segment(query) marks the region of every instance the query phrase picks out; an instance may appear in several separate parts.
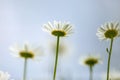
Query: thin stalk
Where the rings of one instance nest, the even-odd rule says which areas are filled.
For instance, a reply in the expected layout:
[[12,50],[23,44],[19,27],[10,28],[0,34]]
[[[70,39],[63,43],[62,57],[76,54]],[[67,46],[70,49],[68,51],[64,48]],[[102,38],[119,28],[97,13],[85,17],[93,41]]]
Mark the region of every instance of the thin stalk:
[[56,78],[56,72],[57,68],[58,58],[59,46],[59,41],[60,37],[58,35],[57,37],[57,41],[56,52],[55,63],[54,67],[54,71],[53,80],[57,79]]
[[107,71],[107,80],[109,80],[109,76],[110,66],[111,55],[112,51],[113,41],[115,39],[111,39],[110,47],[110,51],[108,52],[109,54],[108,53],[108,58]]
[[24,67],[23,76],[23,80],[26,80],[26,76],[27,70],[27,58],[25,58],[24,63]]
[[89,80],[93,80],[93,66],[90,66],[90,71]]

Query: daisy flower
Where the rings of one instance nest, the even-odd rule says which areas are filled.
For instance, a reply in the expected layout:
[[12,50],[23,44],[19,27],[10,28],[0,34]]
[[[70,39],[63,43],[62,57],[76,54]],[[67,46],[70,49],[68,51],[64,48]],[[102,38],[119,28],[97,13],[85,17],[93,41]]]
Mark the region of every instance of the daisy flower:
[[98,31],[96,35],[100,38],[98,39],[105,40],[111,39],[115,38],[120,37],[120,30],[119,23],[114,23],[110,22],[112,23],[107,23],[101,26],[98,30]]
[[12,51],[11,55],[15,57],[22,58],[23,58],[26,59],[24,58],[36,60],[40,59],[40,58],[43,54],[42,53],[42,49],[41,51],[40,47],[36,47],[31,45],[27,43],[26,43],[22,45],[21,46],[16,44],[10,47],[11,53]]
[[79,63],[82,65],[89,66],[93,66],[99,63],[101,63],[101,61],[100,56],[96,56],[91,55],[87,56],[80,58]]
[[111,56],[112,52],[113,42],[115,38],[120,37],[120,30],[119,23],[115,23],[111,22],[112,23],[107,23],[99,28],[98,30],[97,37],[98,35],[99,39],[104,40],[110,40],[111,41],[110,44],[110,48],[109,49],[107,48],[106,50],[108,54],[108,58],[107,71],[107,80],[109,80],[109,76],[110,64]]
[[58,59],[59,48],[60,44],[59,46],[60,38],[60,37],[64,37],[67,36],[67,35],[72,33],[72,25],[67,22],[63,22],[63,23],[59,21],[57,22],[58,21],[54,21],[53,24],[51,22],[47,22],[49,23],[43,25],[43,30],[48,32],[54,36],[57,37],[56,47],[56,51],[55,64],[54,69],[53,80],[57,79],[56,78],[56,74]]
[[30,45],[27,43],[26,42],[23,46],[19,47],[18,45],[13,45],[15,46],[10,47],[10,49],[13,53],[11,54],[16,57],[23,58],[24,60],[24,65],[23,76],[23,80],[26,80],[27,68],[27,60],[30,59],[39,60],[42,54],[41,51],[40,47],[34,47]]
[[7,72],[0,71],[0,80],[12,80],[14,79],[10,79],[10,74]]
[[60,21],[56,22],[58,21],[54,21],[53,24],[51,22],[47,22],[49,23],[43,25],[43,30],[46,31],[55,36],[58,36],[63,37],[68,35],[69,34],[73,33],[72,30],[72,25],[67,22],[63,22],[63,23]]
[[89,80],[93,80],[93,68],[96,64],[101,63],[100,57],[98,56],[88,55],[90,56],[85,57],[81,59],[80,58],[80,62],[79,60],[80,64],[85,65],[89,67],[89,72],[90,72],[89,76]]

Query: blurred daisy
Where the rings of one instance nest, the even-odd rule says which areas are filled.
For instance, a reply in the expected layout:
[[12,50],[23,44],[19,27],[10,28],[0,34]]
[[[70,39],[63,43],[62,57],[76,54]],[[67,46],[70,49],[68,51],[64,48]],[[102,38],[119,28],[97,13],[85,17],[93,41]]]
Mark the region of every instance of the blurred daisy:
[[101,63],[101,60],[99,56],[96,56],[91,55],[84,57],[80,58],[79,63],[82,65],[88,66],[90,71],[89,70],[90,73],[89,80],[93,80],[93,68],[96,64]]
[[0,71],[0,80],[12,80],[14,79],[10,79],[10,74],[7,73],[9,72],[6,72]]
[[[120,71],[116,70],[114,70],[110,72],[110,80],[120,80]],[[104,73],[103,78],[103,80],[107,79],[106,78],[105,74],[106,76],[106,73]]]
[[63,37],[68,35],[69,34],[73,33],[72,30],[72,25],[67,22],[61,23],[63,22],[58,21],[60,22],[54,21],[53,24],[51,22],[47,22],[49,23],[43,25],[43,30],[46,31],[55,36],[58,36]]
[[120,80],[120,72],[118,71],[114,71],[110,73],[110,79],[113,80]]
[[106,24],[101,26],[98,30],[97,34],[96,34],[99,38],[100,39],[104,40],[111,39],[118,37],[120,37],[120,30],[119,23],[114,23],[110,22],[112,23],[106,23]]
[[82,65],[89,66],[93,66],[99,63],[101,63],[101,61],[100,56],[99,56],[87,55],[89,56],[82,57],[80,58],[79,63]]
[[21,46],[16,44],[10,47],[11,52],[12,51],[11,55],[15,57],[21,58],[25,58],[24,59],[26,58],[27,59],[39,60],[42,55],[43,55],[42,52],[41,48],[40,47],[36,47],[31,45],[27,43],[26,43]]
[[43,30],[46,31],[56,37],[57,37],[56,47],[56,51],[55,64],[54,69],[53,80],[57,79],[56,78],[56,74],[58,59],[59,48],[60,44],[59,46],[60,38],[60,37],[64,37],[67,36],[67,35],[72,33],[72,25],[67,22],[63,22],[63,23],[59,21],[60,22],[54,21],[53,24],[51,22],[47,22],[49,23],[43,25]]
[[40,59],[41,55],[42,55],[40,47],[34,47],[30,45],[27,43],[26,42],[23,46],[19,47],[18,45],[13,45],[15,46],[10,47],[10,49],[13,53],[11,54],[16,57],[23,58],[24,60],[24,65],[23,76],[23,80],[26,80],[27,68],[27,61],[28,59],[32,59],[36,60]]
[[[67,51],[68,47],[67,44],[62,41],[59,46],[59,56],[63,56],[67,53],[68,49]],[[53,54],[54,50],[55,52],[56,47],[56,43],[54,42],[53,42],[49,44],[49,48]],[[55,56],[55,53],[54,54]]]

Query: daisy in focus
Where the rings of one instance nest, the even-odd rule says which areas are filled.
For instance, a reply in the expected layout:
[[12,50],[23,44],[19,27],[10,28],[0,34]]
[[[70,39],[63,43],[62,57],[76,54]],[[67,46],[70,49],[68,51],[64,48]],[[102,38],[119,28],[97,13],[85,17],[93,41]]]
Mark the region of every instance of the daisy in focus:
[[12,80],[14,79],[10,79],[10,74],[7,72],[0,71],[0,80]]
[[28,59],[39,60],[42,55],[43,55],[42,52],[41,48],[40,47],[36,47],[31,45],[27,43],[26,43],[22,45],[21,46],[16,44],[10,47],[11,53],[12,51],[11,55],[18,58],[23,58],[26,59],[24,58]]
[[101,63],[101,60],[99,56],[96,56],[90,55],[85,57],[80,59],[79,62],[81,65],[84,65],[89,67],[89,80],[93,80],[93,68],[96,64]]
[[115,23],[111,22],[112,23],[107,23],[102,26],[98,29],[98,31],[96,35],[97,35],[99,39],[104,40],[110,40],[110,45],[109,50],[107,47],[106,50],[108,54],[108,58],[107,69],[107,80],[109,80],[110,64],[111,58],[113,43],[115,38],[120,37],[120,28],[119,23]]
[[43,30],[46,31],[51,34],[55,36],[65,37],[66,36],[69,34],[73,33],[72,30],[72,25],[67,22],[63,22],[63,23],[59,21],[57,22],[58,21],[54,21],[53,24],[51,22],[47,22],[49,23],[43,25]]
[[40,47],[34,47],[28,44],[28,43],[24,43],[26,44],[22,44],[24,45],[20,47],[17,45],[15,45],[11,47],[10,46],[10,50],[13,52],[11,54],[16,57],[23,58],[24,59],[24,63],[23,76],[23,80],[28,80],[26,79],[27,71],[27,65],[28,59],[39,60],[40,60],[40,59],[42,55]]
[[120,37],[120,30],[119,23],[114,23],[110,22],[112,23],[107,23],[101,26],[98,30],[96,35],[100,38],[98,39],[104,40],[113,39],[119,37]]
[[53,76],[53,80],[56,80],[56,74],[58,59],[59,47],[60,47],[59,43],[60,41],[60,37],[64,37],[72,33],[73,33],[72,30],[72,25],[67,22],[63,22],[63,23],[60,21],[56,22],[58,21],[54,21],[53,23],[49,22],[48,23],[43,25],[43,30],[46,31],[56,37],[57,37],[56,46],[56,54],[54,55],[56,55],[55,59],[54,72]]

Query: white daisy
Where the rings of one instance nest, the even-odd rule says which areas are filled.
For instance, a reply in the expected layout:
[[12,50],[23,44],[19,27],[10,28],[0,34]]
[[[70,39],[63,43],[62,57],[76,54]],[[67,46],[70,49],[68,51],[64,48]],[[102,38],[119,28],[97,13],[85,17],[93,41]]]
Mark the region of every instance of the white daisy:
[[87,56],[80,58],[79,63],[82,65],[93,66],[99,63],[101,63],[101,60],[99,56],[96,56],[90,55],[88,56]]
[[10,74],[7,73],[9,72],[6,72],[0,71],[0,80],[12,80],[14,79],[10,79]]
[[19,46],[16,44],[10,47],[10,50],[13,52],[11,54],[16,57],[22,58],[31,59],[39,60],[40,58],[43,54],[42,53],[42,49],[39,47],[34,47],[27,43],[26,43],[21,46]]
[[54,21],[53,24],[51,22],[47,22],[49,23],[43,25],[43,30],[46,31],[55,36],[58,36],[63,37],[67,35],[72,33],[72,25],[67,22],[63,22],[63,23],[59,21],[60,22]]
[[120,37],[120,30],[119,23],[114,23],[110,22],[112,23],[106,23],[106,24],[101,26],[98,30],[97,34],[96,35],[100,38],[98,39],[105,40],[112,39],[118,37]]

